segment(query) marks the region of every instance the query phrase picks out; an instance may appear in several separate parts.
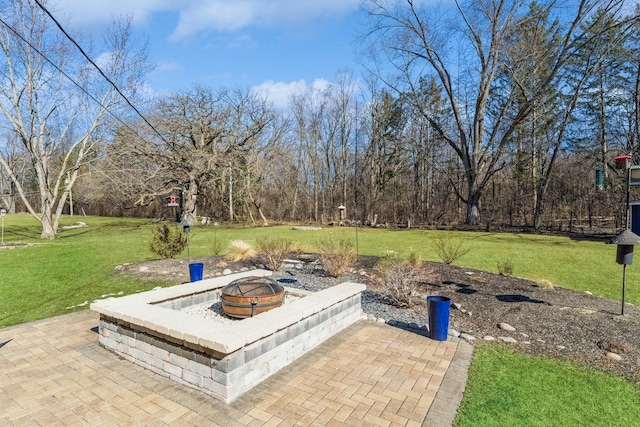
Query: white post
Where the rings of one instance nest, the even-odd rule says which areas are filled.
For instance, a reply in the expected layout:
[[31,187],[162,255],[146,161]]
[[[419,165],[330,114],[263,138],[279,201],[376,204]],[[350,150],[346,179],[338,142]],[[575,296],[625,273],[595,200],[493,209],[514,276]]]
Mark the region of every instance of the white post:
[[1,209],[0,210],[0,215],[2,224],[1,225],[1,245],[4,246],[4,221],[7,211],[3,208]]

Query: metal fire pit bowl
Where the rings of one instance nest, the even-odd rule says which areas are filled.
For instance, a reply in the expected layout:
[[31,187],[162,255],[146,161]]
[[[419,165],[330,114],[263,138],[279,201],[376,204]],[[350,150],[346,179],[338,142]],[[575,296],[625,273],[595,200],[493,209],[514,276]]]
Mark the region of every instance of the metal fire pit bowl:
[[235,318],[246,318],[255,316],[255,315],[281,306],[284,302],[285,292],[284,288],[275,281],[267,277],[262,277],[252,276],[234,280],[222,289],[221,294],[221,305],[226,315]]

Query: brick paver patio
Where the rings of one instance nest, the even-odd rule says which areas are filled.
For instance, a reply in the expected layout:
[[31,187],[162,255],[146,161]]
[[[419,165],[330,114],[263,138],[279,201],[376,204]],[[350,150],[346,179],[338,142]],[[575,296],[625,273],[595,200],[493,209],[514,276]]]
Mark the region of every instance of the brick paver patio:
[[0,425],[81,425],[104,426],[122,425],[151,426],[175,425],[196,426],[410,426],[451,424],[465,383],[472,347],[457,340],[438,342],[411,332],[372,322],[360,321],[329,340],[230,404],[225,404],[122,359],[98,345],[95,329],[98,323],[98,314],[87,311],[0,329]]

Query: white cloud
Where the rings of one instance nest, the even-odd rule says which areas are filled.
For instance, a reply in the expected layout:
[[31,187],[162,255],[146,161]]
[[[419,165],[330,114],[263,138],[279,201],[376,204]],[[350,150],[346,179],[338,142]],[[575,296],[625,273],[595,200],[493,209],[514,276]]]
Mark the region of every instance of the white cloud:
[[347,14],[358,8],[359,0],[248,0],[238,0],[231,2],[227,0],[209,0],[195,3],[189,7],[181,10],[178,25],[172,36],[175,39],[182,39],[193,35],[201,31],[211,30],[222,31],[235,31],[249,26],[272,27],[294,24],[300,24],[315,18]]
[[[131,15],[134,23],[140,24],[145,23],[154,12],[171,11],[179,12],[180,8],[176,1],[164,0],[96,0],[92,1],[82,0],[53,0],[48,7],[51,12],[56,16],[70,18],[74,24],[85,26],[98,25],[108,23],[115,18]],[[197,0],[179,1],[181,7],[187,6],[191,3],[197,3]]]
[[287,83],[285,82],[275,82],[271,80],[266,81],[259,85],[251,88],[251,90],[263,96],[277,108],[282,109],[288,108],[292,96],[297,95],[309,94],[313,96],[327,89],[331,84],[328,80],[318,78],[314,80],[310,85],[304,80],[300,80]]
[[152,14],[159,12],[172,12],[178,14],[178,21],[171,37],[175,40],[187,38],[203,31],[234,31],[252,26],[272,28],[289,25],[301,25],[311,20],[321,18],[345,15],[357,9],[360,0],[188,0],[58,0],[54,0],[51,9],[55,14],[69,17],[74,24],[89,26],[107,23],[115,17],[132,15],[134,24],[145,24]]
[[155,69],[158,71],[171,71],[178,70],[182,68],[181,65],[175,62],[168,62],[164,61],[166,62],[160,62],[156,65]]

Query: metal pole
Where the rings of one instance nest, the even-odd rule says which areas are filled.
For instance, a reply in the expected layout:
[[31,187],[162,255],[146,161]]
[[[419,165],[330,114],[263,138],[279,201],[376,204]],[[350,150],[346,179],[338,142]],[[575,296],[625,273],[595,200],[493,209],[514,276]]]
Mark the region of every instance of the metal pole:
[[4,215],[2,215],[2,231],[1,236],[2,234],[1,241],[1,245],[4,246]]
[[625,229],[630,229],[631,227],[629,222],[630,220],[630,169],[628,166],[626,170],[627,175],[626,178],[627,182],[626,195],[626,201],[625,222]]
[[622,294],[622,298],[621,315],[624,316],[625,295],[626,291],[626,269],[627,265],[623,263],[623,275]]

